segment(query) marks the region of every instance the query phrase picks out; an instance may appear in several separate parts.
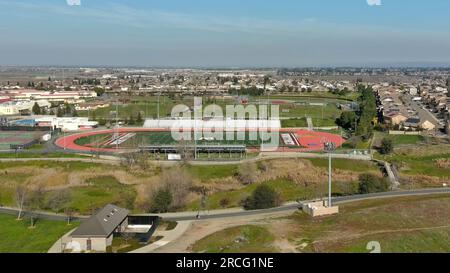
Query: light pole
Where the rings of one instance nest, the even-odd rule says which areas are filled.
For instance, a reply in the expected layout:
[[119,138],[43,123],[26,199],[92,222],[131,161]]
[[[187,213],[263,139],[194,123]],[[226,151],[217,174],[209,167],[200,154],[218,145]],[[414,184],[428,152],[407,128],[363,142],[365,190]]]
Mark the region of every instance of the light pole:
[[329,164],[328,177],[328,207],[332,207],[331,194],[332,189],[331,185],[332,181],[332,153],[334,152],[335,148],[336,147],[334,143],[329,141],[324,143],[324,150],[327,154],[328,153]]
[[157,111],[157,115],[158,121],[159,123],[160,117],[160,101],[161,91],[158,95]]

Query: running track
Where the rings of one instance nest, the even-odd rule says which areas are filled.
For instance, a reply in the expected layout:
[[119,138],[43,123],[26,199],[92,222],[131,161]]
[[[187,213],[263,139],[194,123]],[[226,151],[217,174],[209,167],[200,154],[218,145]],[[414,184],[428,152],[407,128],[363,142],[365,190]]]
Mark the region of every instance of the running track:
[[[330,141],[335,143],[338,148],[346,141],[341,136],[333,134],[321,132],[313,132],[305,130],[293,129],[281,129],[279,133],[293,133],[297,138],[302,148],[280,148],[275,152],[319,152],[323,150],[323,144]],[[113,129],[95,131],[80,133],[60,138],[54,143],[61,148],[79,152],[117,152],[118,150],[114,148],[101,148],[89,147],[76,144],[76,140],[85,137],[96,135],[119,133],[128,133],[151,132],[169,132],[165,129],[132,128],[120,128],[119,130]]]

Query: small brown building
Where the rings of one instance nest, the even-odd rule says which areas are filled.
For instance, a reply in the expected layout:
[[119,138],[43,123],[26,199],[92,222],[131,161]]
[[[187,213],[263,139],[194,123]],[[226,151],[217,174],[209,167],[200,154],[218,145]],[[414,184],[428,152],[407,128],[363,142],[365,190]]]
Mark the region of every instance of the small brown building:
[[128,227],[128,217],[129,211],[111,204],[106,206],[90,218],[82,223],[76,230],[71,233],[71,245],[76,247],[78,251],[92,251],[105,252],[108,246],[112,245],[113,235],[115,233],[121,233]]

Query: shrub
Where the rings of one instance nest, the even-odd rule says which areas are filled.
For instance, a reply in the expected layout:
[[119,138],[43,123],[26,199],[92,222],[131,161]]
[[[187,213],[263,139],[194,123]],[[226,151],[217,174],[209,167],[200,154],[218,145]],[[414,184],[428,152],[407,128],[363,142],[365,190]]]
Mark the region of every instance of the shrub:
[[226,208],[230,203],[230,200],[227,198],[222,198],[219,202],[219,203],[222,208]]
[[381,145],[379,149],[380,153],[385,155],[388,154],[392,153],[393,149],[393,144],[392,140],[387,138],[383,138],[381,142]]
[[163,213],[168,212],[172,203],[172,195],[170,191],[166,189],[160,189],[154,194],[152,204],[150,211],[153,213]]
[[241,183],[243,183],[245,185],[249,185],[255,183],[257,180],[257,169],[255,164],[253,163],[245,163],[240,165],[238,173],[238,177]]
[[250,210],[265,209],[275,207],[279,204],[279,195],[275,190],[268,186],[263,184],[258,186],[254,191],[251,196],[244,200],[243,206],[245,210]]
[[372,174],[361,174],[359,177],[359,192],[362,194],[375,193],[380,192],[384,192],[388,191],[390,187],[389,183],[386,179],[382,178],[380,178]]

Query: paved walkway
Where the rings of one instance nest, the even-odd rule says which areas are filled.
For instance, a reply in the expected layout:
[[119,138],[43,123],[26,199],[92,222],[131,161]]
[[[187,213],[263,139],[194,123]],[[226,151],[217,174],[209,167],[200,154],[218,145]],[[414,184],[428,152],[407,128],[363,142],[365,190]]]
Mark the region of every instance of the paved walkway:
[[62,246],[65,245],[71,241],[70,237],[68,236],[77,228],[75,228],[73,229],[64,235],[57,241],[53,244],[53,245],[48,251],[48,253],[62,253]]
[[154,243],[133,251],[129,252],[130,253],[150,253],[157,249],[170,243],[171,242],[175,241],[183,235],[191,226],[192,222],[190,221],[180,221],[175,228],[175,229],[167,231],[161,231],[157,230],[153,235],[152,237],[164,236],[163,237],[163,238],[155,242]]

